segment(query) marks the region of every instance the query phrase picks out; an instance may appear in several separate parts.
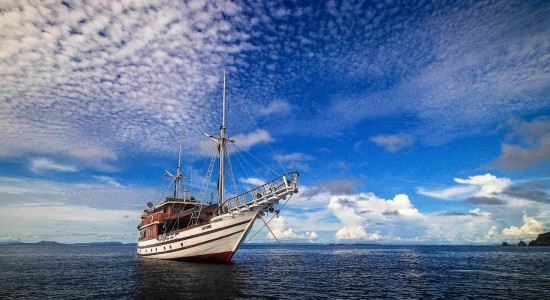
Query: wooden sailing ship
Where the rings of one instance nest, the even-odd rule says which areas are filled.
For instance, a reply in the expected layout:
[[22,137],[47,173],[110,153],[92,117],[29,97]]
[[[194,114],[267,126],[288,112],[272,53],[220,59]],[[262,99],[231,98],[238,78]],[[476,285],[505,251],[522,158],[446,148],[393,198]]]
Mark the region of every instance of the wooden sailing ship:
[[[230,261],[243,242],[253,225],[256,218],[260,218],[265,212],[274,212],[274,206],[280,202],[287,200],[298,191],[298,172],[290,172],[280,176],[264,184],[241,194],[225,199],[225,172],[226,162],[229,158],[226,148],[227,144],[235,142],[226,135],[225,118],[225,74],[224,72],[222,111],[222,124],[220,128],[219,136],[206,135],[216,142],[216,153],[211,159],[198,199],[193,196],[186,188],[181,189],[182,178],[181,167],[181,153],[182,147],[180,142],[178,165],[174,176],[166,170],[166,175],[172,177],[174,185],[174,191],[172,195],[166,198],[159,204],[148,203],[149,208],[145,210],[141,216],[141,221],[138,227],[139,235],[137,253],[139,257],[188,261],[215,262],[226,263]],[[216,161],[218,162],[218,177],[216,191],[212,194],[217,196],[217,203],[205,202],[210,180]]]

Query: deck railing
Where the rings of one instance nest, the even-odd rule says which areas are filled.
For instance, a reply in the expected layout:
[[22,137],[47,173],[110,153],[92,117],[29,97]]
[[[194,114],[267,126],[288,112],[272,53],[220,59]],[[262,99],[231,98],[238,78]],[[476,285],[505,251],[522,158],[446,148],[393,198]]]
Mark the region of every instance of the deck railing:
[[299,172],[290,172],[281,176],[258,187],[241,194],[228,199],[222,204],[223,210],[224,212],[228,212],[232,210],[238,209],[262,202],[272,200],[282,200],[289,194],[297,192],[298,186],[298,180]]

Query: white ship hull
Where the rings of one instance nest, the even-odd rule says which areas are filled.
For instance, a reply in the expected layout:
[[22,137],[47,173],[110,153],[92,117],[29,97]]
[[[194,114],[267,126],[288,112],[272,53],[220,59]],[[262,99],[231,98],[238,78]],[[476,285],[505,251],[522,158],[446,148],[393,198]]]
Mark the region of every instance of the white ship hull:
[[161,240],[157,239],[146,240],[138,242],[137,254],[141,257],[150,258],[189,261],[212,262],[226,263],[229,262],[246,237],[252,226],[257,214],[257,210],[248,210],[233,214],[227,214],[221,217],[219,221],[202,224],[194,228],[187,229],[167,236]]

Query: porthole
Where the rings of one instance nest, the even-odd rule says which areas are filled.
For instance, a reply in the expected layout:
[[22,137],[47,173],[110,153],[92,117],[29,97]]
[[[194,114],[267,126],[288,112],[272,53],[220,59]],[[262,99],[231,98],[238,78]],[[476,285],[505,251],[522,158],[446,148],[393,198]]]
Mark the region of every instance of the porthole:
[[172,249],[172,246],[170,244],[169,248]]
[[158,250],[159,249],[155,248],[155,251],[158,252]]
[[164,250],[166,250],[166,247],[164,245]]
[[181,243],[181,247],[183,247],[183,243]]

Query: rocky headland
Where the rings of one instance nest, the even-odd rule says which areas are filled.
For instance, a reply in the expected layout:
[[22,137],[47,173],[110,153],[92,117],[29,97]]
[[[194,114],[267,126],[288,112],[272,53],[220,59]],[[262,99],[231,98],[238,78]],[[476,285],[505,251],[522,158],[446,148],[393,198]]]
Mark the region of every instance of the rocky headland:
[[529,242],[529,246],[550,246],[550,232],[546,232],[546,233],[539,234],[535,241],[533,240]]

